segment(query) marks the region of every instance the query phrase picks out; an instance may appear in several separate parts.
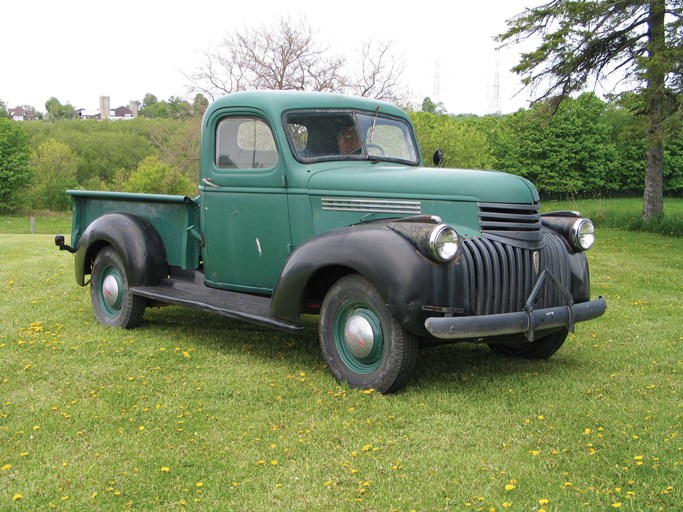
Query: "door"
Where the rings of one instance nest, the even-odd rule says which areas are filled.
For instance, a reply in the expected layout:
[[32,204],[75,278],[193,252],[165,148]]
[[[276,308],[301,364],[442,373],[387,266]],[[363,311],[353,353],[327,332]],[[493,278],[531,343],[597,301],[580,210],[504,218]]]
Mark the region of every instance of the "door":
[[291,240],[287,202],[285,171],[269,122],[256,111],[227,109],[209,121],[209,128],[205,127],[204,137],[212,137],[213,143],[202,147],[202,182],[200,186],[202,226],[205,239],[203,255],[206,283],[210,286],[268,294],[273,288],[288,255]]

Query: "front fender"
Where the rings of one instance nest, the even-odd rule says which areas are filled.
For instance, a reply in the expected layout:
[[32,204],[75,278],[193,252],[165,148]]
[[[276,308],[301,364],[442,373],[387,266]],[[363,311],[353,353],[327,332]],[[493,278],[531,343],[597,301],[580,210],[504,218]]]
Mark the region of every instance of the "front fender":
[[163,242],[155,228],[143,219],[130,214],[112,213],[97,218],[87,227],[79,240],[75,256],[75,275],[77,283],[82,286],[86,284],[85,275],[91,273],[92,263],[97,253],[104,246],[112,246],[122,258],[130,285],[135,286],[155,285],[168,274],[166,254]]
[[426,316],[422,309],[423,304],[433,304],[435,294],[447,283],[446,274],[449,264],[436,263],[419,252],[415,245],[385,224],[368,224],[348,227],[321,234],[309,240],[297,248],[290,256],[273,291],[271,310],[272,316],[294,323],[298,322],[299,315],[306,310],[304,302],[314,296],[320,301],[335,279],[352,272],[362,275],[377,289],[395,318],[403,327],[412,332],[423,334],[424,328],[422,319]]

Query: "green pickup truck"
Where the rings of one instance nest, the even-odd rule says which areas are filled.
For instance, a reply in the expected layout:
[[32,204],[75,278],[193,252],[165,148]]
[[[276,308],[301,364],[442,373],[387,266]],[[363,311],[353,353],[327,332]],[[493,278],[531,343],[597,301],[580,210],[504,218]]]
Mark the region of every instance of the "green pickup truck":
[[203,118],[200,154],[199,196],[194,197],[72,190],[73,222],[70,247],[59,234],[55,241],[60,248],[75,253],[75,279],[81,287],[89,282],[95,317],[103,324],[131,329],[141,322],[146,307],[183,305],[294,333],[302,331],[301,314],[318,314],[321,350],[334,376],[352,386],[391,392],[404,386],[415,369],[418,347],[460,341],[487,343],[494,351],[531,359],[548,358],[559,349],[576,323],[601,316],[607,307],[603,297],[591,300],[586,253],[594,241],[594,225],[574,211],[541,214],[537,190],[526,179],[500,172],[441,168],[442,153],[434,152],[435,167],[426,168],[408,115],[392,104],[371,99],[322,93],[258,91],[230,94],[211,104]]

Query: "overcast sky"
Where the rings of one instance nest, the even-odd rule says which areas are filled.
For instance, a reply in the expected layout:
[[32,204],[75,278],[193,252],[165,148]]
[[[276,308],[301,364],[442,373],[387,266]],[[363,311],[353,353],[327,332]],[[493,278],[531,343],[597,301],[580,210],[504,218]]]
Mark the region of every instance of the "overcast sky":
[[161,99],[177,96],[190,99],[188,83],[180,71],[191,72],[202,63],[201,53],[233,31],[270,24],[283,17],[304,18],[315,32],[321,44],[329,45],[331,51],[351,55],[369,36],[378,41],[395,40],[393,50],[406,62],[402,81],[411,91],[411,100],[418,106],[426,96],[443,103],[450,113],[473,113],[481,115],[493,112],[496,96],[503,114],[528,106],[528,92],[519,93],[520,81],[508,71],[519,59],[519,49],[496,52],[493,37],[506,29],[505,21],[523,10],[544,3],[539,0],[495,0],[476,2],[461,0],[408,0],[401,2],[382,0],[276,0],[199,0],[174,2],[151,0],[104,2],[93,0],[21,0],[1,3],[0,12],[3,25],[0,31],[0,99],[10,107],[28,104],[44,112],[44,104],[51,96],[74,107],[97,110],[100,95],[110,96],[112,108],[142,99],[148,91]]

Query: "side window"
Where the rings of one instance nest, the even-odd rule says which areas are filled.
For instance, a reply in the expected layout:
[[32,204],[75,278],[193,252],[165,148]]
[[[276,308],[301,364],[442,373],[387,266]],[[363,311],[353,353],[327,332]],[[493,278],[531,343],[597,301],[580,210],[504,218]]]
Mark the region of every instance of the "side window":
[[215,165],[221,169],[257,169],[274,167],[278,161],[278,155],[273,135],[269,127],[261,118],[241,116],[239,117],[228,117],[220,121],[216,133],[216,146]]

